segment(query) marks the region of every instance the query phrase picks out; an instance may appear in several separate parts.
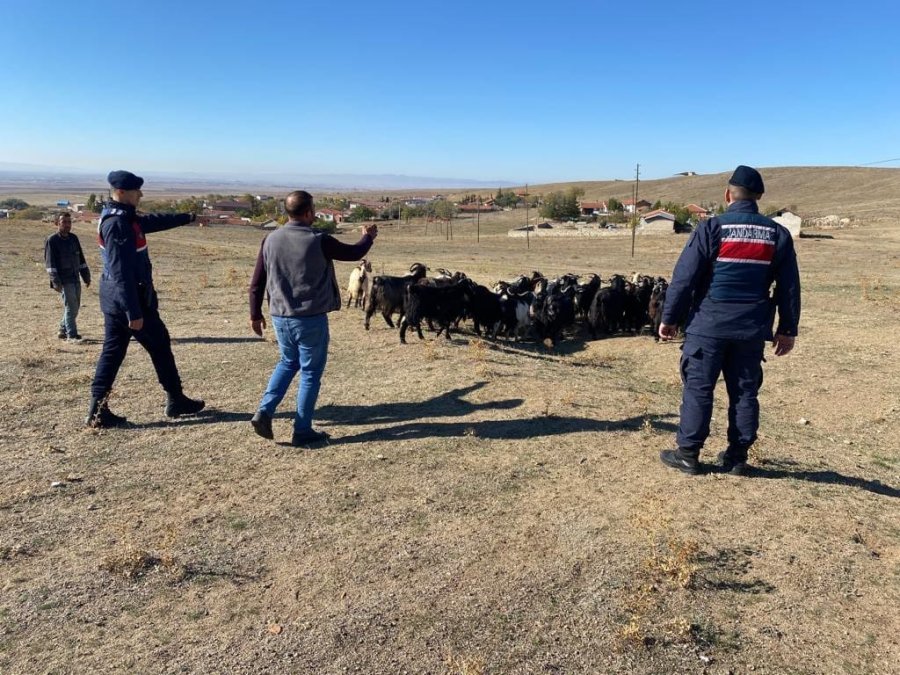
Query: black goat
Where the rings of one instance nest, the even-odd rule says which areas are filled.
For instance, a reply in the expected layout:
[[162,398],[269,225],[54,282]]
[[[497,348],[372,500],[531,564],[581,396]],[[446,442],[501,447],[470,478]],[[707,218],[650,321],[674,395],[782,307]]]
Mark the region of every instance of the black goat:
[[366,308],[365,325],[366,330],[370,330],[370,320],[377,310],[380,310],[388,326],[394,328],[394,324],[390,318],[393,313],[399,311],[401,321],[405,313],[406,288],[424,278],[428,268],[422,263],[413,263],[409,269],[409,273],[401,277],[380,275],[374,277]]
[[517,341],[527,333],[531,325],[530,316],[530,308],[535,294],[528,292],[520,294],[515,294],[508,291],[500,294],[501,321],[505,335]]
[[405,313],[400,322],[400,342],[406,343],[405,335],[409,327],[415,328],[420,339],[425,339],[420,326],[423,321],[432,321],[438,324],[438,336],[444,331],[447,339],[451,339],[451,327],[464,310],[468,294],[468,284],[462,282],[447,286],[432,286],[421,284],[409,284],[405,292]]
[[558,342],[564,329],[573,323],[575,319],[574,297],[576,288],[572,285],[564,287],[560,280],[556,280],[547,285],[547,290],[536,295],[532,303],[530,311],[537,336],[540,341],[545,341],[549,340],[554,348]]
[[617,274],[610,277],[610,286],[598,290],[590,307],[588,318],[588,327],[593,337],[596,337],[598,333],[611,334],[617,331],[622,323],[626,300],[625,283],[624,277]]
[[485,328],[485,335],[491,338],[495,338],[502,322],[503,316],[500,297],[489,289],[466,278],[463,282],[466,287],[466,300],[464,313],[473,320],[475,333],[481,336],[481,327]]
[[649,303],[652,290],[652,281],[650,277],[639,275],[634,283],[625,282],[626,292],[623,321],[623,329],[632,331],[637,334],[650,320],[648,314]]
[[592,273],[588,282],[583,284],[576,284],[574,300],[576,314],[582,318],[587,319],[591,304],[595,296],[601,285],[601,279],[599,275]]

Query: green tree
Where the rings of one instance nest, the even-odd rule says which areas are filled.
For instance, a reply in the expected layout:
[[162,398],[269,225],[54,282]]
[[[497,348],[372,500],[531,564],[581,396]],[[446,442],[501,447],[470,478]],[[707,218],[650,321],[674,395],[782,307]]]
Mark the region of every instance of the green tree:
[[624,212],[624,206],[621,201],[613,197],[608,200],[607,204],[609,212]]
[[565,220],[577,218],[580,214],[578,203],[579,190],[576,188],[571,188],[564,192],[557,191],[552,192],[545,196],[539,210],[541,217],[556,220]]
[[448,220],[454,217],[457,211],[457,207],[449,201],[443,200],[435,200],[430,205],[432,214],[437,218]]
[[515,208],[518,204],[520,200],[518,196],[512,191],[503,192],[499,190],[494,203],[501,208]]
[[376,215],[375,211],[369,207],[364,205],[359,205],[350,212],[349,216],[344,219],[350,222],[360,222],[374,219]]
[[46,212],[45,210],[34,206],[29,206],[17,210],[10,213],[10,217],[19,220],[40,220],[45,216]]
[[404,205],[401,209],[401,218],[408,223],[410,219],[425,216],[427,211],[424,207],[415,205]]
[[337,224],[333,221],[326,221],[318,218],[313,222],[312,227],[318,230],[323,231],[329,233],[334,233],[337,229]]
[[97,197],[95,193],[91,193],[86,201],[85,206],[86,210],[93,212],[97,212]]
[[29,207],[29,204],[23,200],[16,198],[8,198],[0,202],[0,208],[8,209],[12,210],[17,209],[24,209]]

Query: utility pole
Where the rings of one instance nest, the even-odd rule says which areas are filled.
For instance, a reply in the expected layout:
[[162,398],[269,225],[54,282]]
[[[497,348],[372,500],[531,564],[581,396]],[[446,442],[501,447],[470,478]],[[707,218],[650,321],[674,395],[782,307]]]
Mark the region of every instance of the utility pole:
[[528,191],[528,184],[526,184],[525,189],[526,216],[525,228],[526,232],[526,240],[527,248],[530,249],[529,222],[529,214]]
[[637,206],[640,169],[640,165],[636,164],[636,172],[635,183],[633,191],[633,207],[632,230],[631,255],[632,259],[634,257],[635,249],[636,229],[638,221],[637,214],[638,216],[638,208]]
[[477,242],[480,242],[480,215],[481,197],[479,194],[476,213],[476,230]]

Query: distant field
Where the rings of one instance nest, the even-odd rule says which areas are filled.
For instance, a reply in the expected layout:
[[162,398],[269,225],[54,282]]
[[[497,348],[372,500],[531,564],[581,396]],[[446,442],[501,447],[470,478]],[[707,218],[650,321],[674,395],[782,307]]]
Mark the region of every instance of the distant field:
[[[148,237],[162,304],[188,394],[205,397],[210,408],[203,415],[170,423],[163,416],[163,397],[146,354],[133,343],[111,403],[134,423],[130,429],[95,432],[80,427],[102,335],[96,288],[87,289],[79,325],[86,343],[72,346],[55,339],[60,301],[47,286],[41,255],[47,225],[0,222],[0,441],[0,672],[505,673],[892,673],[900,662],[900,361],[900,227],[866,222],[797,242],[805,294],[801,335],[793,355],[766,363],[760,440],[753,449],[754,477],[684,476],[660,466],[657,451],[672,444],[680,397],[677,344],[657,344],[648,336],[590,340],[575,330],[554,354],[537,345],[482,341],[469,333],[402,346],[377,315],[367,333],[360,310],[343,310],[331,317],[332,341],[317,421],[333,438],[323,450],[303,451],[288,447],[294,389],[275,422],[276,444],[253,435],[249,422],[278,354],[273,341],[254,338],[247,327],[246,288],[262,234],[252,229],[183,228]],[[504,236],[525,214],[518,210],[483,218],[480,245],[472,221],[455,221],[453,241],[432,228],[385,226],[370,257],[378,271],[402,272],[414,261],[466,272],[483,284],[529,271],[670,274],[684,236],[641,236],[633,259],[628,238],[525,241]],[[720,387],[706,461],[723,448],[727,413]],[[91,227],[77,225],[91,268],[99,272]],[[798,186],[787,202],[813,201],[812,188]],[[788,179],[773,172],[767,183],[779,197]],[[696,192],[677,193],[695,201],[721,181],[721,175]],[[352,266],[341,263],[342,283]]]

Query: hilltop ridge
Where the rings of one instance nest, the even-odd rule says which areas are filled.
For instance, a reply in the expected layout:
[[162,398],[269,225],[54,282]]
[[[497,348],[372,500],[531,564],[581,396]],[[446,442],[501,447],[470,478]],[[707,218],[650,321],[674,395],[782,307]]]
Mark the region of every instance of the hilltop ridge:
[[[794,205],[805,218],[833,214],[871,219],[900,217],[900,168],[832,167],[761,167],[760,171],[764,177],[766,192],[759,205],[763,211]],[[677,176],[640,182],[638,197],[653,202],[657,200],[684,203],[715,203],[723,201],[724,189],[732,172],[689,176]],[[624,199],[632,196],[633,181],[619,180],[543,184],[527,186],[529,193],[544,193],[576,187],[584,189],[584,198],[603,200],[610,198]]]

